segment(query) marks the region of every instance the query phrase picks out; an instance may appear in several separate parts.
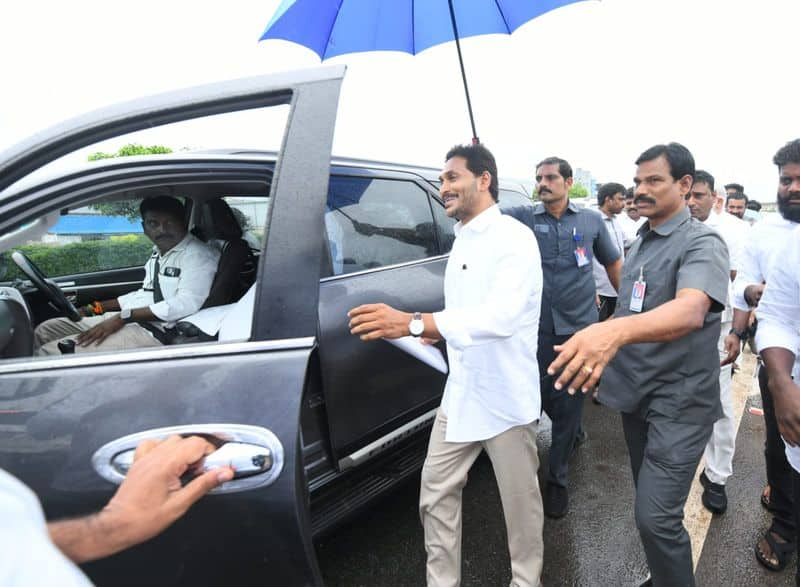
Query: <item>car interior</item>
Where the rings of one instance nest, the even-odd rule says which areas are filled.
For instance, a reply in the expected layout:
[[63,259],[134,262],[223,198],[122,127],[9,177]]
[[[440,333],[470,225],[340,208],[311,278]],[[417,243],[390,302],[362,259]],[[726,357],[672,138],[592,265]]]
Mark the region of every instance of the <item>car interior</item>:
[[[14,239],[0,239],[3,281],[0,281],[0,358],[13,358],[34,356],[34,327],[50,318],[64,315],[75,321],[81,318],[76,308],[101,300],[110,299],[140,288],[144,277],[144,265],[151,253],[152,243],[138,230],[129,230],[130,234],[103,234],[100,228],[95,234],[65,235],[58,230],[59,221],[66,217],[82,216],[99,225],[101,220],[111,223],[109,211],[127,210],[129,226],[140,226],[138,204],[148,196],[169,194],[184,201],[190,233],[220,249],[220,257],[209,295],[202,309],[234,305],[255,282],[258,263],[269,204],[269,184],[265,181],[225,181],[149,186],[91,198],[37,219],[32,219],[18,229]],[[179,322],[170,344],[214,341],[217,337],[208,335],[189,322]],[[78,268],[63,267],[65,274],[46,259],[60,247],[63,251],[74,250],[79,256],[83,248],[97,252],[79,257]],[[121,242],[126,251],[134,247],[141,260],[115,253]],[[44,273],[38,266],[49,268]]]

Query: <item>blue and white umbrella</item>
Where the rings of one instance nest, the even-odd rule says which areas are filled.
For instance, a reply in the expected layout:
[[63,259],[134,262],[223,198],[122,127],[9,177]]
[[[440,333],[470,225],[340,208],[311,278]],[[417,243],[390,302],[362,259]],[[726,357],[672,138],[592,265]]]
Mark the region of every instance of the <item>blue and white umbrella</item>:
[[376,51],[399,51],[414,55],[433,46],[455,40],[462,74],[474,142],[478,142],[460,46],[459,38],[489,34],[510,34],[525,23],[549,11],[582,0],[283,0],[260,39],[282,39],[307,47],[319,55],[321,60],[348,53]]

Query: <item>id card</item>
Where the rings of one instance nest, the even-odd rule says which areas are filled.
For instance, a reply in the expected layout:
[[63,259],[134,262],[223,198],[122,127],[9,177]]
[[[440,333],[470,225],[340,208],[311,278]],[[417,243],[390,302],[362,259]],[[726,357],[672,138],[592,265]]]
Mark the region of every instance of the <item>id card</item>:
[[629,309],[633,312],[642,312],[643,305],[646,289],[646,284],[641,278],[634,282],[631,297]]
[[582,267],[589,264],[589,259],[585,247],[581,246],[575,248],[574,253],[578,267]]

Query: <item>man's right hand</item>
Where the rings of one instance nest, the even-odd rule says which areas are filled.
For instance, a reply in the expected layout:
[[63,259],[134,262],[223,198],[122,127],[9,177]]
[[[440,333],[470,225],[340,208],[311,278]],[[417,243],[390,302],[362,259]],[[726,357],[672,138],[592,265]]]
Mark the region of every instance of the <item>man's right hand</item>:
[[752,307],[757,306],[762,296],[766,284],[755,284],[747,286],[744,292],[744,297],[746,302]]
[[792,446],[800,446],[800,387],[789,377],[782,377],[778,379],[769,378],[769,386],[774,403],[776,419],[780,433],[784,440]]

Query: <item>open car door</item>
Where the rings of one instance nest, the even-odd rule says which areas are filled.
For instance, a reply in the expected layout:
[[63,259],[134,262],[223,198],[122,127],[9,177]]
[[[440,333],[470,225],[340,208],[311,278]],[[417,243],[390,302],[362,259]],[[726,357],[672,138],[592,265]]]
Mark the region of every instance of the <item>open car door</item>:
[[125,459],[138,441],[173,434],[206,433],[252,445],[266,466],[245,473],[201,500],[187,515],[154,540],[109,558],[83,567],[93,581],[102,585],[243,584],[304,585],[321,583],[312,547],[299,442],[300,406],[309,360],[316,344],[319,275],[332,139],[344,66],[335,66],[214,84],[135,101],[77,118],[38,135],[0,155],[0,247],[17,232],[77,201],[76,194],[58,187],[62,177],[13,185],[55,158],[105,139],[150,127],[216,114],[288,104],[288,121],[272,179],[264,250],[259,262],[252,335],[247,341],[41,358],[27,357],[0,360],[0,466],[30,486],[42,502],[48,519],[87,514],[99,510],[112,495],[125,472]]

